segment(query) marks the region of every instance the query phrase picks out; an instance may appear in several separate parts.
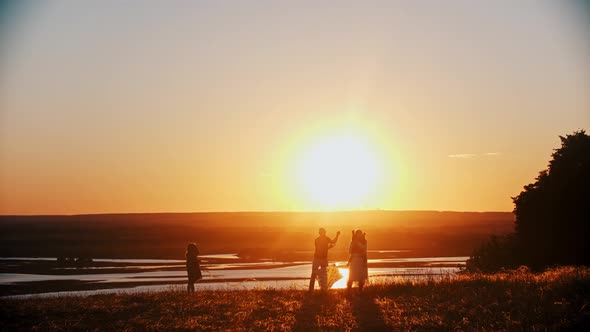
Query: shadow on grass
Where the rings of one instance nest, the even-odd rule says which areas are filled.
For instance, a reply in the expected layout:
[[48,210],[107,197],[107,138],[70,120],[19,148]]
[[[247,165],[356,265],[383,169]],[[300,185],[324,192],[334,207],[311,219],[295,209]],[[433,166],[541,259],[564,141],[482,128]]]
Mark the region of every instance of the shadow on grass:
[[387,331],[392,330],[386,324],[381,310],[379,306],[375,301],[375,296],[365,293],[351,296],[350,300],[352,313],[360,331]]
[[375,302],[375,295],[366,293],[362,294],[346,295],[342,292],[334,293],[325,293],[306,293],[295,317],[294,331],[336,330],[375,331],[388,331],[392,329],[385,323],[384,317],[379,305]]
[[317,315],[321,314],[322,310],[331,304],[334,300],[329,293],[322,292],[320,293],[306,293],[300,308],[295,317],[296,321],[293,330],[296,331],[310,331],[317,330],[318,326],[317,321],[318,323]]

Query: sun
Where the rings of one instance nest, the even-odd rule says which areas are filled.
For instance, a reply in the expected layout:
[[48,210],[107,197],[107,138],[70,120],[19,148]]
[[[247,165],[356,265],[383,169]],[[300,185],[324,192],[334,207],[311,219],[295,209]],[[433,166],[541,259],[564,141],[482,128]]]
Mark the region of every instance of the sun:
[[306,150],[301,159],[298,169],[298,181],[309,205],[321,209],[347,209],[362,208],[375,188],[378,180],[378,164],[369,143],[362,138],[351,135],[340,135],[325,138],[314,143]]

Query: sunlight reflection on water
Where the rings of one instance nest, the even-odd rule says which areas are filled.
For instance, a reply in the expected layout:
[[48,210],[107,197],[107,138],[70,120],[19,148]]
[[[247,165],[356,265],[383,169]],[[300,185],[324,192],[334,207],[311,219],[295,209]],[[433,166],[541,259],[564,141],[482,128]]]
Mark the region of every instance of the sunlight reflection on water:
[[343,289],[347,287],[347,283],[349,271],[348,268],[344,267],[345,268],[338,268],[339,272],[342,274],[342,278],[337,281],[332,285],[331,289]]

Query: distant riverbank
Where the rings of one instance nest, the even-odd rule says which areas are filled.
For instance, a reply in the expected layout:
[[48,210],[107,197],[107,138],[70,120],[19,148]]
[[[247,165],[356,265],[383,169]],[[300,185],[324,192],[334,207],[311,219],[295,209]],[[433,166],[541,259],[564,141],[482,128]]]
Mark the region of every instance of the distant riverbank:
[[354,292],[349,297],[345,290],[331,290],[325,293],[319,291],[309,294],[304,291],[289,289],[280,290],[266,289],[233,292],[229,291],[204,291],[189,295],[181,291],[150,293],[98,295],[86,297],[58,297],[27,299],[0,299],[0,330],[37,330],[50,331],[83,330],[271,330],[279,331],[360,330],[372,331],[407,330],[590,330],[590,269],[564,267],[537,274],[522,270],[490,275],[460,275],[456,277],[436,280],[418,280],[372,285],[361,295]]
[[[19,296],[33,294],[39,294],[44,296],[81,294],[88,295],[110,292],[162,291],[184,288],[187,280],[184,260],[140,259],[97,259],[89,261],[59,261],[55,258],[7,258],[0,258],[0,296]],[[291,288],[306,289],[311,267],[309,261],[281,261],[244,259],[231,254],[218,254],[201,256],[204,278],[196,286],[198,290],[240,290],[267,287],[286,289]],[[467,256],[451,257],[397,257],[397,251],[369,253],[369,273],[372,280],[383,282],[401,278],[412,279],[448,277],[457,273],[465,264]],[[334,261],[340,268],[344,279],[347,272],[344,261]],[[342,280],[334,287],[343,287],[346,281]]]

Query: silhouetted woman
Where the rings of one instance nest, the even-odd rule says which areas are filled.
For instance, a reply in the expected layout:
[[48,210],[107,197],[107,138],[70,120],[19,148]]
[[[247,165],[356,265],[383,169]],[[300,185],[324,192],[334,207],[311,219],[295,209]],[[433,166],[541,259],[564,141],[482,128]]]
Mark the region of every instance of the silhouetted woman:
[[188,277],[188,281],[187,290],[189,293],[193,293],[195,289],[194,287],[194,283],[202,278],[199,261],[198,259],[199,251],[195,243],[189,243],[187,247],[186,256],[186,266]]
[[362,291],[365,282],[368,278],[367,251],[366,233],[364,233],[360,230],[352,231],[352,239],[349,248],[350,257],[349,260],[349,276],[347,284],[348,291],[350,290],[354,281],[358,282],[359,289]]

